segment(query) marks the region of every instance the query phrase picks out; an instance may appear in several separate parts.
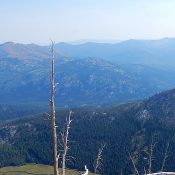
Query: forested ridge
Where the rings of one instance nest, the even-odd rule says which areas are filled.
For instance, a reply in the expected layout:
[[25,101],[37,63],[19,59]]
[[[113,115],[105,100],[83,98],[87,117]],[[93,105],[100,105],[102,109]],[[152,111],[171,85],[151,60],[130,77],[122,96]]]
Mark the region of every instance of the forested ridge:
[[[164,169],[170,171],[174,171],[175,169],[174,163],[175,135],[175,110],[173,107],[175,90],[171,90],[154,96],[144,101],[140,102],[130,103],[114,107],[104,109],[92,108],[85,108],[73,109],[72,123],[70,131],[70,149],[68,154],[74,157],[68,164],[68,168],[83,169],[86,163],[90,170],[93,170],[94,161],[101,143],[105,143],[106,145],[103,154],[103,174],[129,174],[133,173],[133,167],[130,159],[129,154],[133,156],[140,172],[143,172],[143,165],[148,166],[147,162],[148,158],[145,152],[149,152],[149,149],[152,142],[156,145],[153,152],[154,158],[152,165],[153,172],[159,171],[161,168],[165,150],[167,143],[169,143],[168,156]],[[16,165],[28,162],[33,162],[47,164],[52,164],[52,154],[50,140],[50,123],[47,114],[35,116],[14,121],[8,122],[2,125],[0,129],[0,151],[1,159],[0,166]],[[65,122],[65,118],[69,112],[68,110],[57,110],[58,135]]]

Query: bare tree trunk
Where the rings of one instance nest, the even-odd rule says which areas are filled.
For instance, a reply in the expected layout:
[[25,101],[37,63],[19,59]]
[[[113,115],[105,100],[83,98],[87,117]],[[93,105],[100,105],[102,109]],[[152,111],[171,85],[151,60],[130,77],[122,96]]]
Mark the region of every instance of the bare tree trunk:
[[62,161],[62,175],[65,175],[66,163],[66,157],[68,149],[68,143],[69,139],[68,141],[69,133],[70,125],[72,121],[71,118],[72,111],[70,111],[68,118],[65,120],[67,120],[66,123],[66,129],[62,131],[64,132],[61,133],[62,139],[63,148]]
[[150,148],[149,159],[149,164],[148,173],[151,174],[152,172],[152,166],[153,156],[153,152],[156,145],[156,143],[153,143],[153,138],[152,141]]
[[50,96],[51,95],[50,103],[51,117],[51,131],[52,137],[53,153],[54,169],[54,175],[59,175],[58,166],[58,156],[57,145],[57,141],[56,124],[55,107],[55,85],[54,68],[54,43],[52,40],[52,47],[51,45],[52,52],[52,56],[51,71],[50,80],[51,92]]
[[150,150],[149,160],[149,164],[148,173],[150,173],[151,175],[152,171],[152,163],[153,149],[153,145],[151,143]]
[[137,168],[134,160],[130,153],[129,152],[129,156],[133,165],[134,169],[134,174],[139,175],[139,172]]
[[165,162],[166,164],[166,159],[168,158],[168,154],[169,142],[168,142],[166,146],[164,157],[162,165],[161,172],[164,170]]
[[62,163],[62,175],[65,175],[65,173],[66,163],[65,165],[66,157],[64,153],[63,152]]
[[101,146],[98,151],[97,157],[95,161],[94,168],[94,172],[95,174],[99,173],[100,169],[101,171],[102,165],[102,156],[103,150],[105,146],[105,144],[101,144]]
[[85,166],[85,172],[81,175],[88,175],[89,173],[89,169],[88,171],[86,164]]

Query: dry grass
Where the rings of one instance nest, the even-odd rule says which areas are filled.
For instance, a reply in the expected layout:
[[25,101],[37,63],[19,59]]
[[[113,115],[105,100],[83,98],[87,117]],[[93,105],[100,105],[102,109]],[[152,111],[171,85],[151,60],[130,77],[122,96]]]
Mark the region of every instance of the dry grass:
[[[26,164],[28,165],[19,166],[15,166],[0,168],[0,175],[53,175],[53,168],[54,167],[45,165],[37,164]],[[77,175],[81,174],[81,173],[75,170],[67,170],[66,173],[68,175]],[[88,175],[92,175],[94,174],[90,174]]]

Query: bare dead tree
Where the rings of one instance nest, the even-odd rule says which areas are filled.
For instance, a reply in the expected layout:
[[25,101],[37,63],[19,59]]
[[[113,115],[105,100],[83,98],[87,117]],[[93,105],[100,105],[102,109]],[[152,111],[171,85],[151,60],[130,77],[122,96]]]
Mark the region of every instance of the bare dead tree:
[[144,165],[144,174],[146,175],[147,173]]
[[157,143],[155,141],[154,143],[153,137],[151,143],[151,144],[148,148],[144,150],[145,153],[148,157],[148,169],[146,170],[144,166],[144,171],[149,174],[153,173],[152,172],[152,163],[154,159],[153,154],[155,147]]
[[162,165],[161,172],[164,170],[164,165],[165,167],[166,160],[168,156],[168,154],[169,142],[168,142],[166,146],[165,153],[164,152],[164,157]]
[[54,43],[55,42],[51,41],[52,43],[51,47],[52,57],[51,69],[50,78],[50,86],[51,90],[50,97],[51,95],[50,100],[50,108],[51,116],[50,114],[51,118],[51,133],[52,137],[53,153],[54,169],[54,175],[59,175],[58,166],[58,156],[59,158],[58,153],[57,142],[56,123],[55,106],[55,80],[54,63]]
[[139,175],[139,172],[136,166],[135,160],[134,159],[130,153],[129,152],[129,157],[133,165],[134,169],[134,174]]
[[152,172],[152,166],[153,156],[153,152],[156,145],[156,143],[153,143],[153,139],[152,142],[150,146],[150,153],[148,153],[149,157],[149,164],[148,173],[151,174]]
[[69,133],[70,125],[72,121],[71,119],[72,111],[70,111],[69,115],[66,119],[66,128],[61,132],[62,144],[63,148],[62,159],[62,175],[65,175],[66,163],[66,158],[68,149],[69,149],[68,145],[69,139],[68,141]]
[[105,143],[102,143],[98,151],[97,157],[94,164],[94,172],[95,174],[99,173],[99,172],[101,169],[103,164],[102,163],[103,159],[102,158],[102,154],[104,149],[106,145]]
[[86,164],[85,166],[85,172],[81,175],[88,175],[89,173],[89,169],[88,171]]

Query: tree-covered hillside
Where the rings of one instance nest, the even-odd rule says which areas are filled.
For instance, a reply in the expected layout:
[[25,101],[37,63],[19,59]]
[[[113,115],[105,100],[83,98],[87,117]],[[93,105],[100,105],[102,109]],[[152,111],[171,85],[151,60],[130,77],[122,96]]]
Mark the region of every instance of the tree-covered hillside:
[[0,121],[3,122],[17,119],[22,118],[27,116],[31,116],[41,113],[45,113],[43,112],[48,111],[49,107],[49,106],[32,105],[28,104],[29,105],[22,104],[14,105],[16,104],[11,105],[7,104],[0,104]]
[[[152,171],[155,172],[161,170],[163,160],[167,143],[169,143],[168,156],[163,170],[175,171],[174,161],[175,162],[174,154],[175,146],[175,118],[174,114],[175,110],[173,106],[175,94],[175,90],[171,90],[154,96],[142,102],[127,104],[111,108],[101,109],[94,108],[86,109],[88,108],[73,109],[72,123],[70,131],[70,146],[69,155],[76,157],[70,162],[68,162],[68,168],[83,169],[86,163],[91,170],[93,170],[94,161],[101,143],[107,143],[103,153],[103,174],[129,174],[133,173],[133,167],[128,154],[131,154],[140,172],[144,172],[144,167],[148,170],[148,158],[151,144],[155,144],[155,148],[153,151]],[[47,115],[45,114],[32,118],[26,118],[1,125],[0,130],[0,153],[1,157],[0,166],[16,165],[31,162],[47,164],[52,164],[52,154],[50,140],[50,122]],[[59,128],[58,135],[65,122],[65,117],[69,114],[68,110],[57,111],[58,121],[57,121]]]

